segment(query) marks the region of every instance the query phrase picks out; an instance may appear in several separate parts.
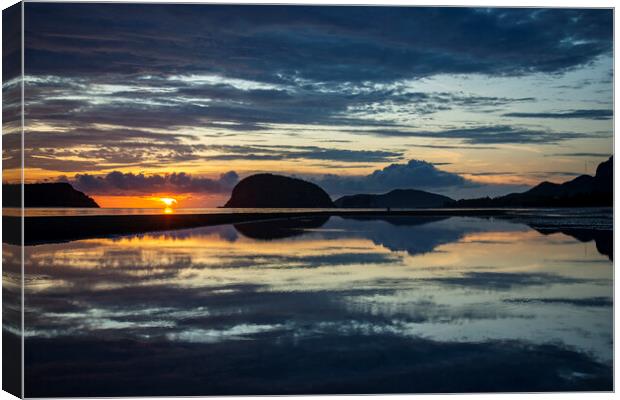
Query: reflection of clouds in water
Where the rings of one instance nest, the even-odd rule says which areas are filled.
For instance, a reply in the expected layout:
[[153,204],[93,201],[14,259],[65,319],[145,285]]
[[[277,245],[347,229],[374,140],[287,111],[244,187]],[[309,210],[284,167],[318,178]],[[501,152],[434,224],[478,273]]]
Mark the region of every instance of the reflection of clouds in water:
[[[555,235],[543,236],[522,225],[488,219],[460,218],[418,221],[355,220],[332,218],[324,225],[297,236],[254,240],[238,233],[230,225],[111,239],[98,239],[26,248],[26,270],[29,275],[26,304],[28,341],[36,346],[65,346],[75,350],[91,339],[137,341],[159,352],[164,359],[187,365],[194,357],[179,350],[178,346],[215,346],[211,348],[193,347],[196,354],[220,355],[213,364],[238,371],[224,376],[233,394],[242,356],[237,354],[242,342],[264,355],[263,367],[286,350],[312,364],[323,356],[307,347],[310,342],[332,347],[354,359],[354,343],[381,343],[374,349],[409,354],[405,349],[414,344],[427,346],[429,362],[457,356],[451,351],[463,351],[458,342],[470,342],[471,349],[483,342],[489,366],[501,361],[491,359],[519,348],[526,352],[547,349],[549,358],[540,362],[553,364],[554,372],[562,365],[572,371],[589,371],[596,380],[603,369],[594,360],[606,362],[610,359],[611,307],[587,307],[596,299],[611,298],[611,271],[608,263],[588,263],[595,253],[583,254],[583,244]],[[36,356],[33,371],[43,371],[41,354]],[[566,379],[554,374],[558,387],[569,387]],[[134,360],[141,350],[124,344]],[[562,259],[576,262],[552,263],[560,248]],[[245,382],[257,389],[265,379]],[[254,354],[246,354],[246,363],[258,362]],[[57,356],[57,362],[75,356],[70,353]],[[591,353],[591,358],[579,355],[574,350]],[[369,369],[363,379],[374,379]],[[571,357],[581,360],[569,367]],[[528,374],[529,382],[540,378]],[[76,340],[74,347],[64,338]],[[228,348],[229,356],[218,353]],[[291,379],[285,387],[295,387]]]
[[594,297],[590,298],[522,298],[504,299],[503,302],[516,303],[532,303],[555,304],[566,304],[575,306],[592,307],[609,307],[613,306],[613,299],[609,297]]
[[[170,333],[166,335],[167,340],[191,343],[215,343],[230,340],[237,340],[245,338],[251,335],[274,331],[282,331],[283,325],[278,324],[272,325],[240,324],[224,329],[189,329],[174,333]],[[288,329],[294,328],[290,326]]]
[[430,278],[426,281],[433,283],[438,283],[444,285],[452,285],[470,288],[493,290],[508,290],[520,286],[546,286],[554,284],[571,284],[588,282],[588,280],[567,277],[546,273],[529,273],[521,272],[517,273],[497,272],[467,272],[463,276]]
[[[507,231],[524,231],[528,228],[517,224],[494,221],[490,219],[461,217],[457,218],[411,217],[404,218],[353,220],[345,219],[334,221],[334,225],[345,230],[345,232],[356,232],[362,237],[368,238],[376,244],[384,246],[393,251],[405,251],[412,255],[428,253],[434,251],[439,245],[456,242],[468,234],[480,232],[506,230]],[[364,221],[364,226],[360,230],[359,221]]]
[[22,297],[22,280],[23,276],[21,270],[21,247],[4,243],[2,245],[2,298],[3,302],[2,309],[2,329],[17,335],[21,335],[21,317],[22,313],[21,309]]
[[528,315],[500,312],[491,305],[453,307],[443,304],[438,304],[428,298],[408,300],[398,305],[393,299],[404,294],[390,290],[363,290],[307,292],[280,292],[262,291],[260,287],[229,287],[229,291],[171,288],[154,297],[151,291],[146,290],[141,293],[113,290],[107,292],[99,291],[97,304],[102,308],[87,308],[89,294],[81,293],[67,301],[59,300],[54,304],[33,302],[29,302],[29,326],[40,326],[40,331],[30,331],[29,336],[36,336],[47,330],[57,335],[89,335],[95,332],[113,329],[122,330],[127,337],[141,336],[145,328],[160,328],[148,329],[151,334],[155,331],[182,340],[187,329],[205,330],[218,328],[222,338],[236,326],[268,326],[282,327],[283,320],[293,325],[297,333],[305,331],[309,334],[324,331],[329,324],[337,334],[348,323],[360,326],[371,325],[397,333],[397,327],[405,323],[412,324],[426,322],[449,323],[474,319],[529,318]]

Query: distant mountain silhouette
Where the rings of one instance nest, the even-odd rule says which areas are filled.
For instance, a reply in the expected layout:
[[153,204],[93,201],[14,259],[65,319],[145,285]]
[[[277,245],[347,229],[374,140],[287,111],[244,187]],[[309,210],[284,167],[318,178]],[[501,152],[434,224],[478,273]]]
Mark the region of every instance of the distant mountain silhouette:
[[230,198],[224,207],[229,208],[330,208],[335,206],[328,194],[320,187],[312,183],[298,179],[272,174],[257,174],[245,178],[238,183],[234,188]]
[[454,202],[454,200],[446,196],[441,195],[414,189],[396,189],[384,194],[360,194],[348,196],[344,196],[335,201],[336,207],[347,208],[422,208],[442,207],[448,203]]
[[[75,189],[68,183],[37,183],[24,185],[24,195],[25,207],[67,207],[90,208],[98,208],[99,206],[93,199],[82,192]],[[21,207],[21,185],[17,184],[2,184],[3,200],[3,207]]]
[[596,176],[582,175],[570,181],[560,184],[544,182],[523,193],[514,193],[499,197],[493,198],[488,197],[475,199],[459,200],[448,205],[452,207],[574,207],[613,206],[613,156],[597,167]]

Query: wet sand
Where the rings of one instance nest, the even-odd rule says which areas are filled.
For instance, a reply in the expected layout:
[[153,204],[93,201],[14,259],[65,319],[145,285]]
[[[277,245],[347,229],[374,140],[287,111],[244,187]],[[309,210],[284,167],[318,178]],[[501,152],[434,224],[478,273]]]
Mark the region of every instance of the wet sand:
[[[250,222],[278,219],[302,218],[326,216],[363,217],[426,216],[500,216],[507,214],[507,210],[495,209],[453,209],[390,211],[384,210],[370,211],[366,210],[354,211],[344,211],[336,209],[317,212],[245,213],[193,214],[124,215],[64,216],[24,217],[24,244],[29,245],[64,242],[72,240],[171,230],[223,224]],[[21,217],[3,216],[3,242],[11,244],[21,244]]]

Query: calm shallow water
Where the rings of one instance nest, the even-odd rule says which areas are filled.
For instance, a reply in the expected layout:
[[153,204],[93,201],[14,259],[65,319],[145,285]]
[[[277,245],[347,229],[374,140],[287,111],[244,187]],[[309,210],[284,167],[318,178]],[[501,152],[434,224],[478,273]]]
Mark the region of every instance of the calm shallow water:
[[[589,236],[582,225],[579,236],[563,215],[559,216],[569,226],[563,233],[530,214],[519,220],[459,217],[321,218],[230,225],[26,247],[26,356],[25,383],[27,396],[188,395],[233,394],[612,390],[612,285],[613,267],[609,250],[610,230],[599,230]],[[5,266],[20,257],[12,246],[4,245]],[[599,226],[610,226],[609,214],[593,217]]]
[[[28,208],[24,209],[18,208],[3,208],[3,215],[8,216],[21,216],[23,212],[25,217],[66,216],[77,216],[100,215],[104,216],[125,215],[150,215],[173,214],[220,214],[243,213],[276,213],[319,212],[331,212],[335,210],[334,208],[177,208],[172,208],[169,207],[165,208]],[[378,209],[354,209],[338,208],[338,211],[366,211]]]

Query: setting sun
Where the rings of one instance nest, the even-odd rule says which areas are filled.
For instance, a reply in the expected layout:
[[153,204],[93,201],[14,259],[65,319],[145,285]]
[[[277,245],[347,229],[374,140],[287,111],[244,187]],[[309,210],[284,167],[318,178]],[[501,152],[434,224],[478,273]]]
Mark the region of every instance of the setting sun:
[[173,198],[163,197],[158,199],[167,207],[169,207],[177,203],[177,200]]

